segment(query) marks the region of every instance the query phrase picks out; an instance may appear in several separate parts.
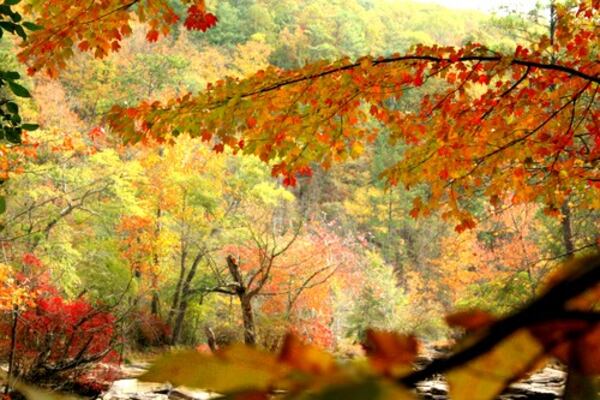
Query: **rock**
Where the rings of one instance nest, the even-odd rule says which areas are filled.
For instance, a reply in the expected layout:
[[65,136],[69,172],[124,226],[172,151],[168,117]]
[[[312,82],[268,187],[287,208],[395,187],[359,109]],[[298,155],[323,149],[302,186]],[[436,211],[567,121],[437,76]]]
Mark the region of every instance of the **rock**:
[[141,382],[136,379],[122,379],[114,382],[106,393],[102,397],[103,400],[116,400],[127,399],[150,400],[167,400],[169,395],[161,393],[161,391],[168,391],[171,389],[170,385],[153,383]]
[[432,380],[428,381],[422,382],[417,385],[417,393],[421,395],[424,399],[431,400],[438,400],[447,399],[448,390],[448,386],[444,381],[438,380]]
[[[500,400],[557,400],[562,398],[566,377],[566,373],[555,368],[546,367],[542,370],[532,375],[528,378],[512,385],[500,396]],[[448,388],[446,382],[441,378],[428,381],[422,382],[417,385],[417,391],[425,400],[447,400]]]
[[101,398],[104,400],[123,400],[127,399],[138,400],[208,400],[218,397],[218,395],[204,391],[182,387],[178,387],[174,388],[167,384],[161,384],[145,382],[141,382],[134,378],[116,380],[107,392]]

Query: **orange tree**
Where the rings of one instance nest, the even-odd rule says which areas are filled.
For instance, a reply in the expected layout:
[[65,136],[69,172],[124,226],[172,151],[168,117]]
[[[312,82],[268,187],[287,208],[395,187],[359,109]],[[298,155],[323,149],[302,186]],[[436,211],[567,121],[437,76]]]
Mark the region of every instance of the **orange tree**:
[[[577,190],[589,196],[589,205],[598,206],[600,145],[599,110],[596,96],[600,82],[599,43],[600,2],[593,0],[581,0],[575,7],[556,5],[555,29],[532,45],[518,47],[506,55],[474,42],[461,48],[417,45],[409,54],[312,63],[296,70],[265,69],[246,79],[227,78],[210,85],[203,93],[186,95],[163,102],[143,102],[136,107],[114,107],[108,117],[111,126],[127,140],[136,141],[151,137],[161,141],[185,132],[211,142],[217,153],[226,147],[273,162],[273,176],[282,176],[284,184],[294,185],[298,175],[311,175],[314,163],[326,167],[359,154],[385,128],[392,144],[400,141],[408,145],[401,160],[382,173],[389,183],[411,186],[422,181],[430,185],[427,195],[415,200],[411,214],[416,217],[447,204],[445,215],[458,219],[457,231],[474,227],[475,221],[465,204],[474,193],[483,193],[494,204],[507,200],[517,204],[541,199],[550,214],[556,214],[571,191]],[[414,340],[380,332],[369,334],[372,373],[357,382],[355,375],[345,375],[328,356],[289,337],[278,360],[248,348],[219,354],[215,359],[189,353],[184,364],[177,355],[158,362],[147,378],[204,387],[223,392],[252,391],[257,399],[274,389],[310,388],[324,398],[338,398],[343,395],[409,398],[413,395],[392,382],[412,386],[435,373],[446,372],[454,398],[494,398],[507,384],[533,368],[545,354],[558,355],[572,367],[568,387],[573,387],[581,373],[597,374],[599,319],[592,307],[598,302],[598,291],[572,301],[600,280],[600,260],[589,258],[522,311],[499,322],[479,314],[454,316],[449,322],[470,329],[480,328],[478,338],[449,358],[439,360],[417,372],[407,373],[404,366],[415,354]],[[30,74],[42,69],[55,76],[77,47],[101,57],[120,48],[119,42],[131,32],[130,23],[134,14],[149,26],[147,39],[154,42],[179,19],[166,0],[110,0],[88,4],[53,0],[32,3],[27,11],[47,28],[32,34],[18,57],[29,65]],[[205,10],[203,0],[187,1],[186,28],[205,30],[216,23],[216,17]],[[406,109],[401,96],[407,89],[435,85],[436,90],[424,96],[417,109]],[[169,370],[163,366],[201,365],[188,360],[200,357],[207,368]],[[580,385],[579,398],[595,398],[595,392]],[[323,378],[339,385],[323,389]],[[233,372],[238,379],[221,381],[218,376],[231,376]],[[220,368],[227,368],[230,373],[214,374]],[[286,379],[304,375],[304,380]]]

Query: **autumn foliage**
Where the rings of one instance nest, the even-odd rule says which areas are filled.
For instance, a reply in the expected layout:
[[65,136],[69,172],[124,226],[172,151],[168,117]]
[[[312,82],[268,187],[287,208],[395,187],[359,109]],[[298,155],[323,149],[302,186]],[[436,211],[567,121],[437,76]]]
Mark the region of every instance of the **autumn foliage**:
[[23,258],[24,265],[32,268],[27,276],[21,273],[14,274],[10,270],[4,282],[3,294],[12,289],[11,297],[3,307],[0,319],[0,347],[2,351],[2,358],[12,360],[11,369],[12,376],[28,381],[41,383],[62,380],[76,388],[97,391],[104,389],[103,385],[110,373],[114,378],[114,372],[109,370],[93,372],[95,363],[102,362],[115,366],[119,364],[120,359],[115,349],[119,342],[116,330],[116,318],[108,311],[99,306],[95,307],[82,298],[67,301],[49,281],[47,272],[43,270],[40,260],[31,254],[25,254]]
[[[409,188],[424,181],[431,185],[431,194],[427,199],[416,198],[411,215],[426,215],[444,203],[448,205],[447,215],[458,218],[457,231],[473,228],[475,221],[463,205],[464,200],[481,190],[495,204],[505,199],[517,203],[543,199],[549,213],[556,213],[572,188],[589,189],[592,201],[597,190],[598,112],[594,94],[597,89],[598,63],[588,62],[588,55],[597,53],[598,31],[593,27],[599,11],[597,3],[584,1],[574,10],[557,4],[557,28],[552,40],[546,35],[530,48],[518,46],[513,54],[501,54],[476,42],[461,48],[418,45],[409,54],[384,57],[364,57],[357,61],[343,59],[332,64],[321,63],[309,64],[299,70],[287,71],[270,68],[241,81],[231,78],[208,85],[206,92],[195,95],[189,94],[163,102],[146,102],[132,108],[115,107],[111,113],[111,124],[126,140],[137,141],[144,137],[164,138],[175,130],[214,141],[214,149],[220,151],[226,146],[246,154],[255,154],[265,161],[279,159],[272,167],[274,176],[283,176],[286,184],[295,185],[297,174],[306,175],[314,161],[327,169],[334,163],[359,156],[366,143],[373,142],[382,128],[391,130],[390,143],[404,142],[409,145],[402,162],[390,167],[382,174],[392,185],[402,183]],[[417,111],[402,107],[402,93],[411,87],[440,87],[435,93],[424,95]],[[371,118],[377,119],[379,127],[366,123]],[[236,116],[223,121],[223,114]]]

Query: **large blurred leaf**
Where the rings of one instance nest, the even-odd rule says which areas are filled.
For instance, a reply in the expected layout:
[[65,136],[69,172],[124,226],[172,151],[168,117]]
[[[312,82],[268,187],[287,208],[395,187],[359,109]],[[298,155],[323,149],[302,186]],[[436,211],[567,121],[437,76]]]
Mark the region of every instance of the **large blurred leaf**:
[[81,398],[76,396],[53,392],[45,390],[29,385],[20,382],[13,385],[15,389],[25,396],[26,400],[80,400]]
[[454,400],[493,400],[513,381],[520,378],[535,367],[540,358],[544,353],[544,347],[526,330],[519,330],[501,342],[488,352],[472,360],[449,371],[446,375],[449,385],[449,395]]
[[[564,400],[596,400],[600,399],[600,377],[596,376],[585,375],[575,370],[569,370],[564,396]],[[596,363],[600,363],[600,359],[596,359]]]
[[210,390],[221,393],[228,393],[246,390],[268,390],[276,380],[286,375],[289,370],[286,366],[278,363],[275,357],[263,352],[241,345],[235,345],[216,355],[205,355],[192,350],[174,353],[164,356],[155,361],[149,370],[138,379],[153,382],[169,382],[176,386],[180,385]]
[[354,382],[346,384],[328,386],[321,391],[314,393],[307,393],[297,399],[324,400],[410,400],[417,400],[416,395],[408,390],[386,380],[379,380],[369,379],[361,382]]
[[376,371],[391,376],[399,376],[408,372],[412,369],[411,364],[416,358],[418,351],[418,342],[414,336],[402,335],[393,332],[379,331],[369,329],[366,333],[366,340],[363,346],[367,353],[370,362]]
[[334,372],[337,368],[334,357],[316,346],[304,343],[293,334],[288,334],[284,340],[279,360],[285,363],[300,371],[311,374],[328,374]]

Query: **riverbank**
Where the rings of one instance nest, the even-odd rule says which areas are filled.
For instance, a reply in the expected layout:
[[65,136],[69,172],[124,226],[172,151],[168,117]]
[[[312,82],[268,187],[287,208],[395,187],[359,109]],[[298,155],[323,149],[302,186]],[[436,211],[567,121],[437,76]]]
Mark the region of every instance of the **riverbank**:
[[[143,373],[147,367],[146,363],[127,365],[123,370],[123,378],[116,381],[111,385],[110,389],[100,397],[104,400],[206,400],[220,397],[216,394],[207,392],[202,390],[179,387],[174,388],[167,384],[142,382],[138,381],[135,377]],[[507,392],[498,398],[501,400],[561,400],[566,378],[566,373],[554,367],[549,366],[535,373],[528,378],[511,385]],[[448,385],[441,379],[425,381],[418,385],[417,390],[424,400],[448,400]]]

